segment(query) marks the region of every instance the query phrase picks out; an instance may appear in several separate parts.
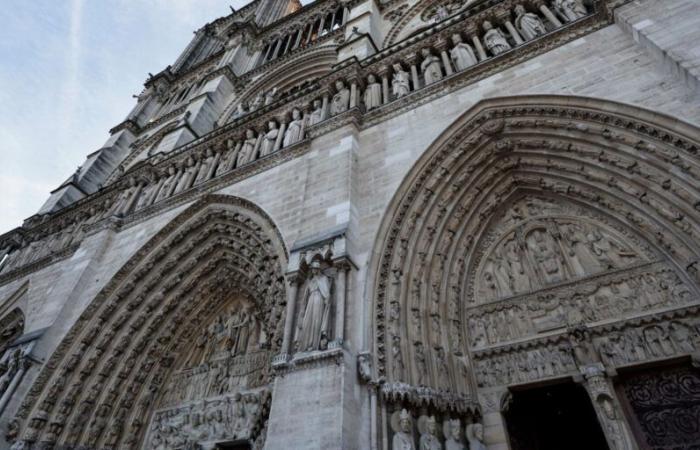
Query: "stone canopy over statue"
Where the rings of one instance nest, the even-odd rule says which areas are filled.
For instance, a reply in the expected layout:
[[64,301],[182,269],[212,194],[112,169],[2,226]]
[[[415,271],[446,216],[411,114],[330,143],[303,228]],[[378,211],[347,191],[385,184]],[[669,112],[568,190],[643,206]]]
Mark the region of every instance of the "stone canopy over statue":
[[331,304],[331,280],[321,271],[321,265],[319,261],[312,261],[310,268],[310,275],[302,294],[301,299],[302,308],[295,341],[298,351],[311,351],[325,348],[328,342],[329,334],[329,323]]

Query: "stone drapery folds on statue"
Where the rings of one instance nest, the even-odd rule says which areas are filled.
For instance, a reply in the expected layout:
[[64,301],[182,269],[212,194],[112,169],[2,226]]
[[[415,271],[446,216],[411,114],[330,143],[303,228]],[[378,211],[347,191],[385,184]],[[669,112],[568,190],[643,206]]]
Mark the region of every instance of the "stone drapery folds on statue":
[[331,282],[328,276],[322,273],[320,261],[312,261],[310,269],[311,273],[302,291],[300,306],[300,319],[298,324],[295,342],[296,349],[303,352],[327,348],[329,339],[331,302]]

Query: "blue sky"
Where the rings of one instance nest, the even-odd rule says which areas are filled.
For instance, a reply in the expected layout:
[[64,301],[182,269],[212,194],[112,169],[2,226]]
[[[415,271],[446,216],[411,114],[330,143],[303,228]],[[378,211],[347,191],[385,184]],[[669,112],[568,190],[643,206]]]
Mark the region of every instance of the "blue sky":
[[52,191],[83,162],[86,155],[101,147],[108,137],[108,130],[123,120],[136,102],[131,96],[140,92],[148,72],[156,73],[173,62],[191,39],[193,31],[211,21],[230,12],[229,5],[238,8],[248,2],[239,0],[4,0],[0,12],[0,137],[0,234],[20,225],[24,219],[36,213]]

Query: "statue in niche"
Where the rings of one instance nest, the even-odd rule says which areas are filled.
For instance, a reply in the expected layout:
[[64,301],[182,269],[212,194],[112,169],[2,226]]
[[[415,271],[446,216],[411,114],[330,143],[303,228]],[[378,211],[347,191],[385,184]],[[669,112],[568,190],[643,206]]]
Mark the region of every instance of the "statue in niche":
[[554,0],[553,5],[556,12],[568,22],[572,22],[587,15],[587,11],[582,1],[583,0]]
[[427,373],[427,363],[423,343],[419,341],[414,343],[415,351],[416,365],[417,373],[418,377],[417,382],[418,385],[425,385],[426,381]]
[[523,253],[516,239],[513,237],[504,243],[504,254],[510,268],[511,284],[510,288],[515,293],[520,293],[529,291],[531,288],[531,280],[529,275],[526,271],[523,262]]
[[556,250],[555,243],[549,234],[544,229],[536,229],[527,237],[528,247],[536,265],[541,268],[545,283],[549,284],[561,281],[563,278],[563,269],[558,252]]
[[600,358],[591,341],[590,331],[583,327],[576,327],[570,331],[570,338],[569,340],[574,358],[579,367],[595,364],[600,362]]
[[263,93],[258,93],[257,95],[251,103],[250,108],[250,112],[252,112],[257,110],[264,105],[264,97]]
[[437,436],[438,429],[435,417],[433,416],[426,417],[426,416],[419,417],[418,426],[421,435],[419,441],[419,450],[442,450],[442,446]]
[[505,36],[500,29],[494,28],[490,21],[484,21],[483,26],[485,33],[483,38],[486,48],[495,56],[501,54],[511,49],[511,46],[508,42]]
[[346,111],[349,107],[350,92],[342,80],[335,81],[336,94],[333,96],[330,109],[331,115],[336,115]]
[[323,119],[323,114],[322,101],[318,99],[314,100],[312,105],[313,109],[309,117],[308,125],[311,126],[321,122]]
[[382,102],[382,90],[381,85],[373,74],[369,74],[367,80],[367,87],[364,94],[364,101],[366,110],[368,111],[374,108],[381,106]]
[[176,185],[177,179],[177,170],[174,165],[170,165],[167,170],[167,173],[162,177],[166,179],[165,180],[162,185],[156,197],[155,201],[159,201],[170,196]]
[[421,70],[424,77],[425,87],[440,80],[443,78],[440,60],[437,56],[433,55],[429,49],[425,48],[420,51],[423,57],[421,65]]
[[405,368],[403,361],[401,347],[401,343],[399,335],[393,335],[392,340],[392,376],[395,381],[403,381]]
[[459,419],[451,419],[447,420],[443,423],[443,431],[446,438],[445,446],[445,450],[466,450],[462,442],[461,431],[461,423]]
[[273,87],[272,89],[268,91],[265,95],[264,105],[266,106],[272,104],[276,99],[278,91],[278,87]]
[[186,159],[183,172],[179,182],[175,190],[175,194],[181,192],[189,188],[192,184],[194,180],[196,173],[196,164],[194,159],[191,156]]
[[246,108],[244,102],[242,102],[238,104],[236,109],[232,117],[235,119],[239,118],[247,114]]
[[279,130],[276,122],[272,121],[268,121],[268,130],[263,139],[260,153],[260,157],[266,156],[272,153],[275,149],[275,144],[279,135]]
[[310,351],[322,348],[322,344],[328,340],[330,308],[331,283],[328,277],[322,273],[320,262],[316,260],[311,263],[311,275],[302,294],[302,305],[304,305],[303,313],[301,322],[298,328],[297,337],[298,349],[301,351]]
[[214,156],[212,149],[210,147],[206,149],[204,157],[201,161],[198,173],[195,179],[195,183],[199,183],[207,180],[210,178]]
[[411,416],[405,408],[400,411],[396,411],[392,414],[390,422],[394,433],[392,441],[392,450],[415,450],[412,428],[412,420]]
[[501,247],[496,247],[493,252],[492,260],[493,268],[493,274],[498,288],[499,296],[502,297],[507,296],[512,293],[511,273],[507,261],[503,255]]
[[467,439],[469,446],[469,450],[486,450],[486,446],[483,441],[484,438],[483,425],[479,423],[475,423],[467,425],[466,429],[466,433]]
[[296,107],[292,111],[292,119],[288,125],[287,129],[285,132],[283,142],[284,148],[302,140],[303,138],[303,131],[304,127],[303,120],[301,116],[301,112]]
[[459,71],[463,70],[476,64],[478,61],[471,46],[468,44],[463,42],[460,34],[454,33],[451,38],[454,46],[450,51],[450,55],[456,69]]
[[252,129],[246,129],[246,138],[243,143],[239,152],[236,164],[237,168],[252,161],[255,159],[255,155],[257,140],[255,133]]
[[406,95],[410,92],[409,77],[409,73],[403,70],[400,64],[397,63],[393,65],[392,90],[393,95],[397,99],[402,97]]
[[536,14],[528,12],[525,9],[523,5],[516,5],[515,10],[516,18],[514,22],[517,30],[527,41],[546,33],[546,29],[540,18]]

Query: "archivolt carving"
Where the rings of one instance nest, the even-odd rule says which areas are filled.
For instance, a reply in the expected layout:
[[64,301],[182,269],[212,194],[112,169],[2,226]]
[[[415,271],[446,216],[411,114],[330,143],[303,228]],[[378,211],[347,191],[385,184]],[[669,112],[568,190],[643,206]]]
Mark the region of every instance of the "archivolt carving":
[[[236,366],[239,350],[248,352],[245,357],[254,359],[252,351],[275,353],[280,345],[284,290],[282,267],[286,266],[286,249],[272,222],[261,210],[243,199],[209,195],[185,211],[147,243],[115,276],[85,311],[46,364],[16,416],[23,420],[21,440],[49,445],[86,446],[92,448],[137,448],[143,437],[154,406],[160,402],[167,405],[182,370],[194,365],[201,369],[203,360],[212,361],[212,371]],[[239,330],[234,339],[217,341],[211,355],[203,355],[196,342],[205,328],[218,335],[223,323]],[[257,379],[240,382],[248,396],[257,396],[259,406],[263,405],[261,388],[266,382],[266,372],[254,371]],[[215,394],[226,394],[229,390],[220,385]],[[245,347],[241,342],[245,322]]]
[[[474,107],[438,139],[415,166],[389,207],[389,212],[379,232],[375,252],[380,255],[373,286],[375,322],[374,351],[378,376],[390,381],[472,392],[475,387],[469,345],[488,346],[546,331],[554,336],[566,332],[568,321],[581,322],[605,320],[629,321],[636,301],[644,301],[640,312],[684,308],[697,303],[698,295],[695,266],[700,254],[700,213],[698,209],[700,166],[698,155],[700,130],[676,120],[633,107],[598,100],[568,97],[542,96],[488,100]],[[551,357],[541,351],[525,357],[544,362],[531,370],[539,376],[567,372],[575,368],[570,358],[556,351]],[[575,280],[584,289],[569,303],[560,303],[566,318],[546,309],[549,297]],[[492,328],[494,340],[479,335],[474,319],[488,311],[496,311],[497,321],[486,326]],[[587,312],[598,301],[609,306],[595,317],[578,317],[573,307],[578,301]],[[502,308],[469,310],[474,305],[508,297]],[[649,283],[657,297],[632,299],[632,293]],[[542,215],[525,213],[529,203],[548,212]],[[494,262],[496,257],[509,267],[499,275]],[[542,295],[522,298],[521,294],[544,289]],[[509,312],[507,304],[526,309]],[[531,275],[526,279],[515,276],[522,271]],[[520,261],[510,254],[517,248]],[[647,265],[656,261],[668,261],[657,266]]]

